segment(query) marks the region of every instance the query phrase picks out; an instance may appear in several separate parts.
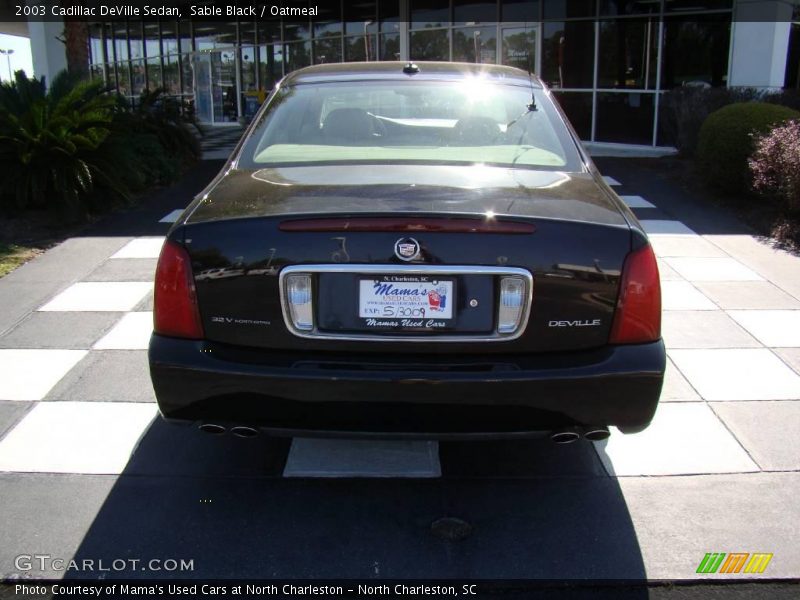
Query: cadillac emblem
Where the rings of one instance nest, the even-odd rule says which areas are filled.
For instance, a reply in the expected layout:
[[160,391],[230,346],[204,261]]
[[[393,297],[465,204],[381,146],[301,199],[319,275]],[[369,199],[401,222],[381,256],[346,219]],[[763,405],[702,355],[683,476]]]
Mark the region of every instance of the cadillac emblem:
[[418,241],[413,238],[407,237],[398,240],[395,244],[395,254],[400,260],[407,261],[411,261],[419,257],[420,251],[420,245]]

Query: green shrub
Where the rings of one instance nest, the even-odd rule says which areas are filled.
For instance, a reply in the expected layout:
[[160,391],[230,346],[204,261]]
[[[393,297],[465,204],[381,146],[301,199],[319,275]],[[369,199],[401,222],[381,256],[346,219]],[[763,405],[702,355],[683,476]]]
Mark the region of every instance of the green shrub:
[[753,151],[753,135],[762,135],[774,126],[788,120],[800,117],[800,113],[782,106],[758,102],[735,103],[724,107],[708,116],[700,129],[696,157],[696,162],[702,176],[710,186],[724,192],[735,193],[743,193],[750,189],[750,176],[747,160]]
[[32,208],[48,208],[68,219],[80,218],[88,211],[98,211],[128,199],[131,192],[142,191],[155,184],[166,184],[175,180],[184,166],[197,160],[200,155],[199,142],[182,118],[177,101],[163,96],[161,90],[145,92],[135,110],[121,97],[110,94],[101,81],[84,81],[65,72],[58,75],[47,90],[43,79],[29,78],[19,70],[14,81],[0,85],[0,212],[10,212]]
[[677,148],[681,155],[690,157],[694,155],[697,147],[699,130],[709,114],[723,107],[734,103],[751,101],[758,98],[759,92],[753,88],[708,88],[693,86],[682,86],[664,93],[660,101],[659,120],[662,143],[673,145]]
[[108,136],[116,102],[103,88],[102,82],[80,81],[65,72],[57,76],[46,92],[43,79],[28,78],[23,71],[18,71],[13,82],[0,84],[0,207],[6,210],[51,207],[66,216],[74,216],[84,210],[83,201],[99,182],[111,189],[117,188],[111,171],[103,169],[97,161],[98,151]]

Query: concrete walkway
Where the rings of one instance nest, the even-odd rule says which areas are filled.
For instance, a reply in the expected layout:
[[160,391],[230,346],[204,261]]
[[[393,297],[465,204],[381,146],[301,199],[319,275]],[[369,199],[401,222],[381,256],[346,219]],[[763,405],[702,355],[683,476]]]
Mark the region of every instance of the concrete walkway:
[[[172,428],[159,421],[147,371],[146,350],[152,319],[152,275],[163,236],[177,213],[220,167],[222,162],[204,161],[178,186],[161,192],[135,211],[114,216],[80,237],[73,237],[0,281],[0,502],[4,516],[0,576],[62,577],[66,573],[51,568],[22,571],[14,565],[16,555],[39,553],[64,558],[194,558],[194,569],[181,577],[527,578],[630,579],[728,579],[800,577],[800,304],[800,258],[770,248],[727,214],[701,205],[651,172],[623,159],[598,160],[650,233],[660,261],[664,295],[664,335],[670,359],[662,403],[650,429],[628,437],[615,432],[606,443],[553,446],[549,441],[448,443],[422,448],[430,473],[411,448],[409,461],[429,478],[339,479],[283,476],[286,464],[323,476],[330,455],[353,456],[351,447],[333,451],[291,450],[291,440],[202,436],[192,428]],[[763,574],[696,574],[699,563],[710,552],[772,553],[772,558]],[[432,536],[428,526],[442,515],[468,520],[475,529],[467,540],[452,543]],[[101,576],[166,576],[127,569]],[[391,465],[394,476],[403,474],[395,452]],[[66,576],[100,577],[87,571]],[[381,475],[373,460],[368,474]]]

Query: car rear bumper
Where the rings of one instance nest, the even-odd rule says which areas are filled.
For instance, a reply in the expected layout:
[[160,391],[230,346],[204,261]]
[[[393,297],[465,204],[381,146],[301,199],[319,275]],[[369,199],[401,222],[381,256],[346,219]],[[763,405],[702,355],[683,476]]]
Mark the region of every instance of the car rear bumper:
[[278,433],[394,437],[482,437],[527,435],[573,426],[615,425],[630,433],[647,427],[656,410],[665,368],[664,342],[625,346],[609,346],[597,350],[554,354],[453,356],[439,355],[354,355],[257,351],[201,341],[182,340],[152,335],[149,351],[151,376],[162,415],[167,419],[248,426]]

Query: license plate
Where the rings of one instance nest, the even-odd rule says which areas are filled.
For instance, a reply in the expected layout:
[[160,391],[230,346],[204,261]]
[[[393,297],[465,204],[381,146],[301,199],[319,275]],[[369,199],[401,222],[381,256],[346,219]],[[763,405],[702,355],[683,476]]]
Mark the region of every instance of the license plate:
[[451,327],[454,322],[454,279],[425,276],[386,275],[372,278],[359,280],[359,317],[366,328],[405,330],[433,330]]

